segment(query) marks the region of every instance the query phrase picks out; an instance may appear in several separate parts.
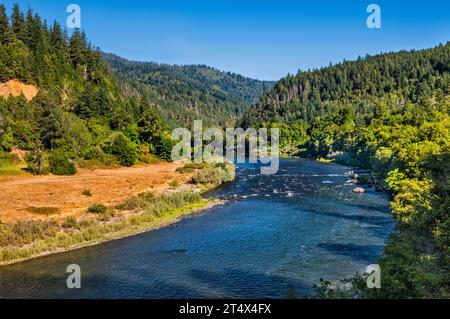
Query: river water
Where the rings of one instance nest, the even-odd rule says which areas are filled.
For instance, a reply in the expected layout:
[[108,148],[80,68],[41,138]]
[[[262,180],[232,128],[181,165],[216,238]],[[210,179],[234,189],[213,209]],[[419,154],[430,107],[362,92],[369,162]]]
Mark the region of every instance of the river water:
[[[260,175],[258,166],[238,165],[236,181],[207,194],[229,200],[227,204],[213,208],[200,215],[186,218],[176,225],[103,245],[34,260],[21,264],[0,268],[0,298],[281,298],[304,297],[314,294],[313,285],[321,279],[338,280],[365,270],[368,265],[375,263],[382,254],[384,245],[395,224],[390,213],[388,196],[370,189],[364,194],[353,194],[354,186],[346,183],[351,177],[349,167],[302,160],[281,160],[279,173],[271,176]],[[68,289],[66,285],[66,268],[70,263],[81,266],[81,289]]]

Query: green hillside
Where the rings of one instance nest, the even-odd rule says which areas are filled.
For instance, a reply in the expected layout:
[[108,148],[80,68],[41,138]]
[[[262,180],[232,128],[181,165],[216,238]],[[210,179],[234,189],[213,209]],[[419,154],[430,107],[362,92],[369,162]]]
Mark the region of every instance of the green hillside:
[[75,173],[75,166],[95,164],[112,164],[131,165],[138,160],[147,161],[151,158],[149,151],[163,158],[168,158],[170,151],[170,143],[166,126],[155,107],[147,100],[139,94],[124,95],[121,87],[100,53],[88,43],[84,34],[77,29],[70,37],[57,22],[50,26],[30,10],[25,15],[16,4],[12,16],[8,17],[4,6],[0,4],[0,82],[4,83],[11,80],[37,88],[38,95],[28,102],[23,95],[14,97],[5,93],[0,99],[0,150],[9,151],[15,148],[32,152],[27,157],[30,172],[38,174],[50,171],[58,174]]
[[[409,298],[450,298],[450,292],[450,64],[450,43],[426,50],[383,54],[340,64],[287,77],[279,81],[271,92],[262,96],[258,105],[247,112],[243,119],[243,126],[256,126],[277,127],[281,129],[281,148],[285,154],[317,158],[322,158],[370,169],[371,175],[360,180],[366,184],[374,184],[377,189],[390,191],[393,195],[392,210],[398,222],[397,230],[391,237],[385,249],[385,255],[380,262],[382,273],[382,288],[373,290],[366,289],[365,281],[360,277],[353,278],[354,290],[341,295],[345,297]],[[321,296],[336,297],[336,293],[329,290],[326,284],[319,289]]]
[[112,54],[104,54],[105,57],[112,69],[116,71],[120,76],[128,81],[139,91],[152,99],[157,106],[166,121],[173,126],[192,124],[195,119],[202,119],[206,124],[217,125],[234,124],[237,118],[249,109],[250,105],[256,103],[261,94],[270,90],[274,83],[255,80],[233,73],[220,71],[213,68],[201,65],[190,65],[182,66],[142,62],[129,61]]

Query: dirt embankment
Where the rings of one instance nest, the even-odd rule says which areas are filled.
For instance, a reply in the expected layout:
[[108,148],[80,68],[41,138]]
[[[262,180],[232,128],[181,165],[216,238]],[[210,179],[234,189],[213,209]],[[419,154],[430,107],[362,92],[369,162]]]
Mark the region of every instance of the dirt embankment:
[[92,204],[104,204],[110,206],[118,204],[128,197],[147,191],[162,192],[170,190],[170,183],[177,180],[179,184],[185,183],[192,177],[188,174],[181,174],[175,171],[182,164],[172,163],[160,163],[132,168],[103,169],[91,170],[82,170],[74,176],[35,176],[25,175],[13,177],[0,177],[0,221],[4,223],[14,223],[20,221],[53,219],[60,220],[72,216],[81,216]]
[[0,96],[6,98],[7,98],[11,95],[15,97],[19,96],[22,94],[24,95],[27,101],[31,101],[38,93],[38,89],[33,85],[28,85],[21,82],[17,80],[11,80],[5,83],[0,83]]

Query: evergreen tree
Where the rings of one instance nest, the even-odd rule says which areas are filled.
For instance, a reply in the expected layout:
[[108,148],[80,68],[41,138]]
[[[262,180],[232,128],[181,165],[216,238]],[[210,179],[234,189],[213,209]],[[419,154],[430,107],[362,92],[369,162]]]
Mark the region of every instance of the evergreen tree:
[[24,16],[18,4],[14,4],[13,9],[11,20],[12,25],[12,29],[17,39],[22,40],[25,44],[27,41],[27,36],[25,20]]
[[11,27],[9,23],[9,19],[6,13],[6,9],[4,5],[0,3],[0,44],[4,45],[12,41],[13,39],[13,35]]

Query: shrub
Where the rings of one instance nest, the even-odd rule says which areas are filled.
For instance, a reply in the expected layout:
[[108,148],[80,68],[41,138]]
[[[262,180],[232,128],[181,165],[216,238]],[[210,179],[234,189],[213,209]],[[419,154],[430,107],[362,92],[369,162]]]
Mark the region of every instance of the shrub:
[[50,169],[47,156],[40,147],[36,147],[38,148],[33,149],[33,151],[25,155],[25,160],[27,164],[27,166],[26,170],[30,173],[34,175],[43,175],[48,173]]
[[90,213],[99,214],[103,214],[107,212],[108,211],[108,207],[102,204],[94,204],[88,208],[88,212]]
[[208,186],[218,186],[224,183],[232,181],[235,177],[235,173],[234,166],[229,163],[218,163],[211,167],[205,168],[201,170],[194,175],[192,180],[194,184],[202,184]]
[[207,167],[207,164],[205,163],[189,163],[182,167],[176,169],[176,171],[182,174],[191,173],[195,170],[198,169],[203,169]]
[[74,217],[68,217],[63,223],[61,226],[64,228],[77,228],[78,226],[78,222],[76,218]]
[[150,164],[154,160],[150,150],[150,146],[144,144],[140,146],[139,155],[139,161],[143,162],[141,163]]
[[154,193],[149,192],[145,192],[132,197],[128,198],[122,203],[116,206],[117,209],[122,210],[128,210],[141,209],[152,203],[154,203],[157,199],[157,198]]
[[97,159],[101,159],[104,155],[103,151],[98,147],[90,147],[86,149],[85,149],[82,154],[83,159],[88,160]]
[[89,190],[85,190],[82,192],[82,196],[83,195],[87,197],[91,197],[93,196],[91,191]]
[[180,182],[178,180],[174,180],[170,182],[169,185],[172,189],[175,189],[179,187],[180,186]]
[[164,137],[159,137],[157,140],[155,147],[156,149],[156,155],[160,158],[168,161],[172,161],[172,150],[175,144],[174,143],[171,139]]
[[77,171],[75,166],[73,162],[70,158],[64,151],[60,150],[57,150],[50,153],[48,158],[49,162],[50,172],[55,175],[72,175],[76,174]]
[[118,133],[113,134],[107,143],[105,147],[105,151],[110,154],[114,155],[118,160],[121,165],[129,167],[133,165],[136,161],[137,157],[136,145],[130,140],[122,133],[118,131]]

